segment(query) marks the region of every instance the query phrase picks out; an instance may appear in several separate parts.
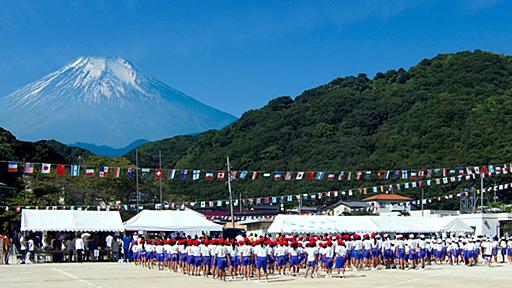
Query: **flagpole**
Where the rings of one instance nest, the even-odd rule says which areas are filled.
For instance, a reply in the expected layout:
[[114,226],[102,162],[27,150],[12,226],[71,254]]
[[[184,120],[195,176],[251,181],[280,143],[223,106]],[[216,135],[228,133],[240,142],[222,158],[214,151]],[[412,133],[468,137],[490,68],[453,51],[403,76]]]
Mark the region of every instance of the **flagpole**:
[[233,195],[231,187],[231,171],[229,159],[229,156],[227,156],[227,162],[228,180],[228,188],[230,199],[230,208],[231,220],[232,228],[235,228],[234,224],[234,220],[233,201]]
[[138,166],[138,152],[137,148],[135,152],[136,162],[136,194],[137,200],[136,198],[137,208],[137,212],[139,212],[139,203],[140,199],[139,186]]
[[[159,182],[160,188],[159,186],[160,192],[160,205],[164,204],[163,203],[162,192],[162,176],[163,176],[162,174],[159,178],[160,181]],[[160,171],[162,171],[161,168],[162,170],[161,155],[161,150],[159,150],[159,167]]]

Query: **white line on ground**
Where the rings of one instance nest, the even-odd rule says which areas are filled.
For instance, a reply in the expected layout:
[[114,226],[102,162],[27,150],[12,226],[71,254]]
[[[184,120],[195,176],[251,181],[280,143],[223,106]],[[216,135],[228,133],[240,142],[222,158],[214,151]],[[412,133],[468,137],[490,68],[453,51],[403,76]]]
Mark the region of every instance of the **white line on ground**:
[[98,288],[102,288],[102,287],[88,281],[80,278],[70,273],[64,271],[60,269],[55,268],[51,268],[51,269],[64,275],[75,280],[79,280],[78,281],[91,287]]
[[375,287],[376,288],[384,288],[393,287],[399,285],[406,284],[419,281],[422,281],[426,279],[437,277],[441,275],[448,274],[452,272],[450,271],[445,271],[438,273],[434,274],[424,277],[411,279],[398,282],[395,282],[381,286]]

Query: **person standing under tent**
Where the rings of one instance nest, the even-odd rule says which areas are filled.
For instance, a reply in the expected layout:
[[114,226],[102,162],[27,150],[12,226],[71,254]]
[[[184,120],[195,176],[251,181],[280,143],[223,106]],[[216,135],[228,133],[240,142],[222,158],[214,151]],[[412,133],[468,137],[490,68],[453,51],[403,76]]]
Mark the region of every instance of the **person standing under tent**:
[[108,234],[105,239],[105,248],[107,255],[108,261],[111,261],[112,257],[112,248],[113,236],[110,234]]
[[132,238],[125,233],[124,234],[122,239],[123,247],[123,257],[124,262],[129,263],[131,258],[130,255],[130,250],[133,240],[132,242]]
[[27,247],[26,238],[22,233],[19,239],[19,241],[21,256],[21,264],[25,264],[26,259]]
[[75,247],[75,253],[77,256],[77,257],[76,261],[79,263],[83,263],[84,249],[84,242],[82,238],[81,237],[77,237],[76,236],[74,245]]
[[35,260],[35,244],[33,238],[31,238],[27,241],[28,255],[28,259],[29,263],[33,263]]

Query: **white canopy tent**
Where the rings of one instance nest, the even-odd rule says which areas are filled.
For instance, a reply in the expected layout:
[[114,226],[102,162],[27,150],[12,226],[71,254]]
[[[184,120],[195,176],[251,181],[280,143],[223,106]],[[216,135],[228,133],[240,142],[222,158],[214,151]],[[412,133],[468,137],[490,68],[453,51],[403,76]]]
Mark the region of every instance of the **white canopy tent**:
[[122,223],[121,217],[118,211],[95,211],[73,210],[47,210],[23,209],[21,217],[21,231],[53,231],[76,232],[120,232],[124,230]]
[[385,232],[392,233],[435,233],[442,232],[465,233],[472,233],[473,229],[456,218],[449,219],[437,218],[409,217],[368,216],[317,216],[285,215],[278,215],[268,230],[269,233],[339,233],[347,232],[360,233],[381,233]]
[[176,231],[185,232],[189,234],[197,234],[202,231],[208,232],[215,231],[222,231],[223,227],[222,225],[216,224],[209,220],[201,214],[188,209],[186,210],[144,210],[139,213],[124,223],[125,230],[130,231]]

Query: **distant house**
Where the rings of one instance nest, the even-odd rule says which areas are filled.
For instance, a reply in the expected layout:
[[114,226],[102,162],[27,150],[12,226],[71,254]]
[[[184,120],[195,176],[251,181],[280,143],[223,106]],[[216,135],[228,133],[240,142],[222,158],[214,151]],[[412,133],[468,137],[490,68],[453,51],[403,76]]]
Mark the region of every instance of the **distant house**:
[[412,198],[397,194],[378,194],[373,196],[362,199],[361,201],[365,202],[377,208],[374,211],[378,213],[383,212],[391,212],[395,211],[400,212],[408,212],[415,207],[411,204],[414,200]]
[[337,216],[353,214],[354,213],[363,211],[373,213],[373,206],[367,202],[359,201],[339,201],[334,204],[323,208],[321,211],[321,215]]

